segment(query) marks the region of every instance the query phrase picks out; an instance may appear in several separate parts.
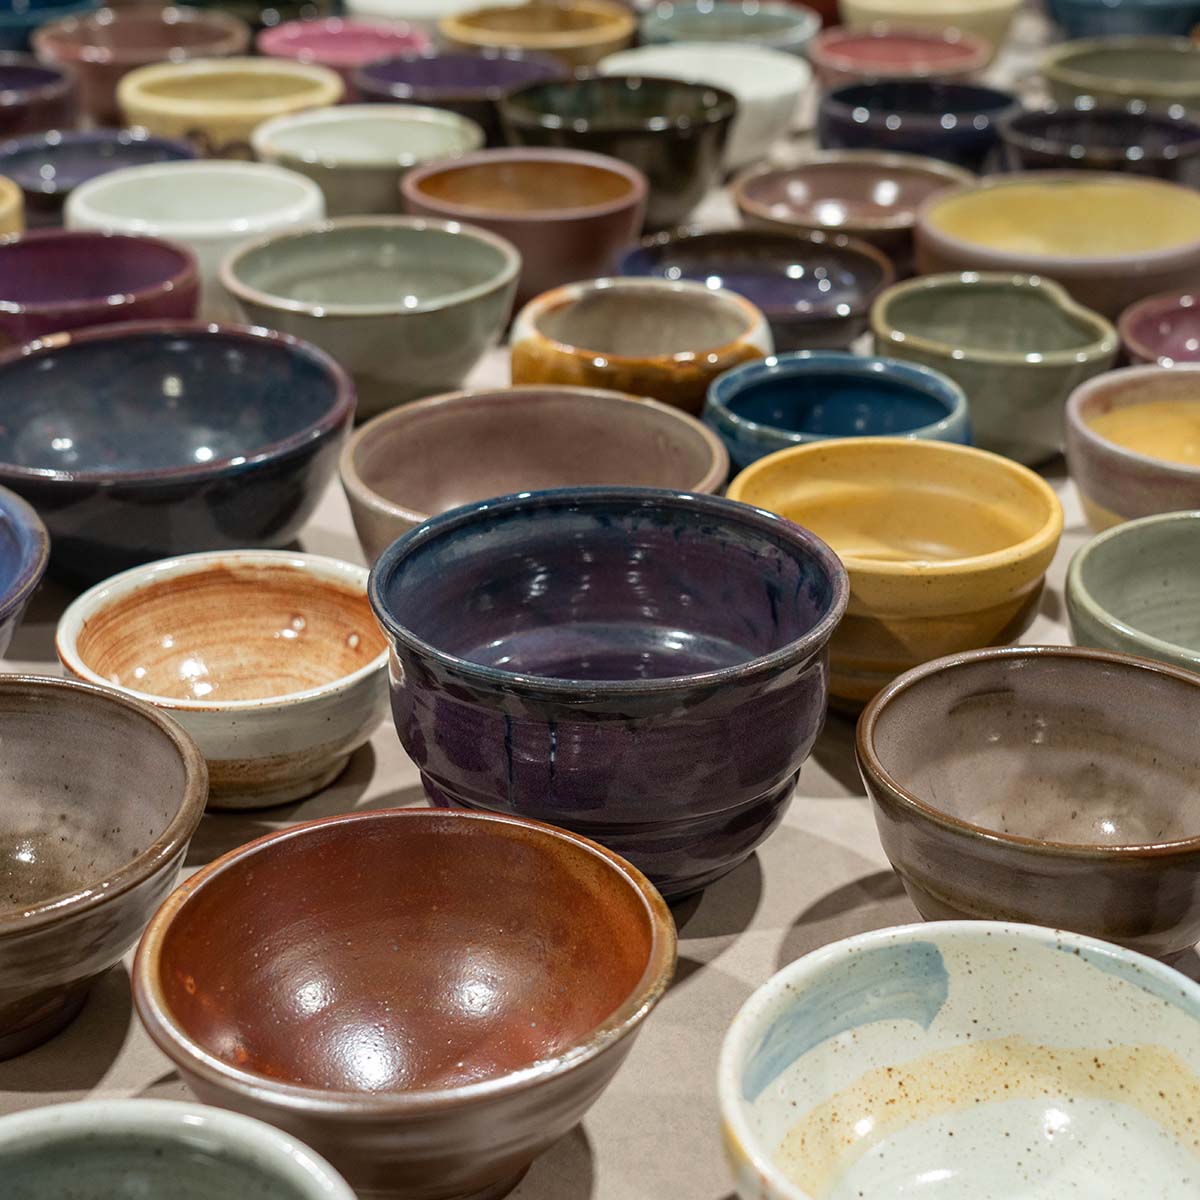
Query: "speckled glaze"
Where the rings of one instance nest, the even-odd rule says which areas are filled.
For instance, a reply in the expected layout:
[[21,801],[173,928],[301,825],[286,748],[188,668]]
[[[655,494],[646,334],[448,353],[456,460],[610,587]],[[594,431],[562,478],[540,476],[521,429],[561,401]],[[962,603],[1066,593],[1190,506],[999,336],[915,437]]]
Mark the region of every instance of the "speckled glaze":
[[901,672],[940,655],[1015,640],[1031,623],[1063,528],[1063,509],[1051,487],[1029,469],[989,452],[940,441],[887,438],[852,438],[816,442],[779,451],[755,462],[734,479],[727,492],[729,498],[763,507],[813,530],[833,547],[850,573],[848,613],[831,640],[831,696],[846,708],[861,706]]
[[1046,0],[1047,13],[1059,26],[1067,37],[1073,39],[1124,36],[1187,36],[1200,21],[1200,2],[1196,0],[1123,0],[1118,4],[1097,0]]
[[992,59],[994,48],[984,39],[951,27],[925,30],[880,24],[865,29],[843,26],[826,29],[813,40],[808,52],[819,83],[827,89],[853,83],[864,83],[883,78],[963,79],[977,74]]
[[0,675],[0,705],[5,731],[0,769],[5,785],[0,791],[0,1059],[20,1054],[52,1037],[78,1014],[92,981],[121,958],[175,882],[188,844],[203,814],[207,785],[204,763],[192,740],[176,725],[145,704],[93,686],[34,676]]
[[[637,870],[598,846],[551,826],[490,815],[392,808],[309,822],[242,846],[195,874],[165,902],[142,939],[133,971],[135,1004],[147,1031],[202,1099],[261,1118],[312,1146],[345,1175],[360,1197],[404,1200],[497,1199],[511,1190],[534,1158],[577,1123],[614,1075],[674,973],[676,931],[663,900]],[[297,922],[297,911],[322,915]]]
[[1139,100],[1156,110],[1168,109],[1179,104],[1194,118],[1200,119],[1200,47],[1185,37],[1105,37],[1070,41],[1053,46],[1043,54],[1040,72],[1055,103],[1073,107],[1081,98],[1100,106],[1120,105]]
[[[77,87],[71,75],[56,67],[40,64],[31,56],[6,52],[0,49],[0,137],[7,138],[55,128],[73,128],[77,117]],[[0,31],[0,47],[4,41]]]
[[838,5],[842,23],[857,29],[869,28],[878,24],[890,24],[899,27],[940,31],[951,28],[981,37],[997,51],[1004,46],[1014,17],[1021,5],[1021,0],[839,0]]
[[438,40],[452,49],[472,51],[489,50],[516,50],[548,54],[568,68],[587,67],[629,44],[636,30],[636,18],[629,8],[615,0],[573,0],[569,7],[553,4],[529,4],[483,6],[443,17],[437,24]]
[[642,44],[704,41],[727,43],[744,43],[806,56],[822,24],[821,16],[815,9],[800,3],[785,3],[774,0],[661,0],[642,15],[639,26]]
[[6,652],[24,613],[26,605],[41,581],[49,559],[49,538],[44,524],[33,508],[13,492],[0,487],[0,657]]
[[875,303],[870,318],[876,352],[925,365],[953,379],[970,399],[974,444],[1026,464],[1039,465],[1062,450],[1064,409],[1068,395],[1077,385],[1112,367],[1118,351],[1117,332],[1105,318],[1074,303],[1059,285],[1037,276],[969,272],[926,276],[891,287]]
[[824,542],[778,517],[712,497],[636,488],[586,488],[525,494],[457,509],[420,526],[385,550],[373,569],[368,593],[393,648],[393,714],[401,742],[421,770],[426,792],[435,804],[507,812],[543,819],[592,837],[639,865],[667,897],[696,891],[734,868],[777,826],[824,718],[828,677],[827,642],[847,602],[846,574]]
[[1011,923],[948,921],[875,930],[826,945],[787,966],[754,993],[733,1020],[722,1047],[717,1082],[726,1151],[742,1200],[845,1200],[936,1192],[948,1200],[999,1200],[1052,1195],[1058,1200],[1114,1200],[1142,1189],[1166,1200],[1186,1200],[1194,1193],[1196,1136],[1190,1117],[1200,1100],[1200,986],[1160,963],[1094,938]]
[[1193,785],[1199,761],[1191,732],[1200,716],[1200,675],[1130,656],[1076,648],[1035,646],[983,650],[927,662],[891,684],[864,712],[857,731],[857,752],[863,780],[874,804],[881,843],[915,905],[928,921],[959,917],[1020,920],[1101,937],[1158,957],[1170,957],[1194,945],[1200,936],[1200,821],[1195,810]]
[[1189,289],[1148,297],[1133,304],[1122,312],[1117,324],[1125,354],[1132,364],[1153,364],[1168,367],[1181,363],[1200,362],[1200,297],[1195,290]]

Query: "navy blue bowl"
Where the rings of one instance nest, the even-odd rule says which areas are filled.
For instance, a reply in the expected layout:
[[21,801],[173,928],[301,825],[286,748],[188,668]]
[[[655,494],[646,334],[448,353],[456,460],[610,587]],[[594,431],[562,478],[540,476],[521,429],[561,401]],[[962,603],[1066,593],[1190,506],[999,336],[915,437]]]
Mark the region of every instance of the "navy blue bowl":
[[1147,36],[1152,35],[1187,36],[1200,21],[1200,0],[1046,0],[1047,13],[1061,28],[1068,39],[1115,36]]
[[956,382],[928,367],[883,357],[866,357],[834,352],[802,352],[777,356],[738,366],[718,377],[709,387],[703,420],[720,435],[739,470],[767,454],[800,444],[832,438],[875,436],[899,436],[971,444],[967,397]]
[[27,603],[43,577],[49,560],[50,542],[46,527],[31,506],[19,496],[5,488],[0,488],[0,656],[6,652],[24,613]]
[[847,606],[848,577],[836,555],[814,535],[773,514],[723,499],[654,489],[600,487],[527,493],[462,507],[420,525],[385,549],[369,577],[370,600],[396,655],[391,699],[396,728],[434,803],[538,818],[591,837],[639,866],[667,897],[700,889],[744,860],[781,820],[799,771],[823,723],[827,699],[829,638]]
[[178,322],[126,323],[53,336],[0,354],[0,482],[33,504],[53,538],[52,572],[88,583],[143,562],[187,552],[288,544],[314,508],[335,469],[340,447],[352,421],[356,396],[348,376],[327,354],[304,342],[267,330]]

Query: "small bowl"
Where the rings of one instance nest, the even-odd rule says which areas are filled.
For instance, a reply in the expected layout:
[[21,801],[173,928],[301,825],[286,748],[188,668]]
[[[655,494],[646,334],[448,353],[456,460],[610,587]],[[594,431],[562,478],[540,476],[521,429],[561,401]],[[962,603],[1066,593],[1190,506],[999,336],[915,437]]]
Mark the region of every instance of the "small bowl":
[[604,388],[653,398],[699,416],[710,381],[732,366],[773,353],[770,329],[762,312],[737,293],[695,282],[639,277],[597,279],[553,289],[531,300],[515,317],[511,334],[511,376],[513,384],[562,384]]
[[62,665],[74,676],[149,703],[176,720],[194,738],[208,765],[210,808],[248,808],[286,803],[314,794],[336,779],[387,714],[387,647],[366,599],[367,569],[337,560],[287,551],[244,550],[181,556],[125,571],[91,588],[68,606],[57,625],[56,650]]
[[808,52],[819,82],[824,88],[835,88],[854,83],[866,83],[881,79],[945,79],[960,80],[976,76],[990,61],[994,53],[992,45],[979,37],[951,27],[935,29],[913,29],[883,24],[864,28],[840,26],[826,29],[815,38]]
[[938,32],[951,28],[981,38],[997,52],[1006,44],[1014,17],[1021,6],[1021,0],[838,0],[842,23],[853,28],[862,29],[884,24],[913,29],[933,30]]
[[45,525],[31,506],[13,492],[0,487],[0,656],[6,653],[23,616],[27,604],[42,580],[49,558],[49,538]]
[[[504,1196],[537,1155],[574,1127],[611,1080],[673,975],[676,939],[672,918],[661,898],[636,869],[586,839],[531,821],[470,813],[391,808],[303,823],[239,847],[195,874],[165,902],[142,939],[133,969],[135,1004],[146,1030],[202,1100],[258,1115],[327,1156],[361,1195],[419,1200]],[[302,955],[294,948],[296,910],[322,914],[306,924]]]
[[965,917],[1022,920],[1103,938],[1163,958],[1191,948],[1200,936],[1200,823],[1190,782],[1198,766],[1191,733],[1200,717],[1200,675],[1130,656],[1069,647],[1031,646],[982,650],[928,662],[895,681],[865,710],[856,732],[860,771],[874,805],[881,843],[915,905],[928,921]]
[[82,184],[71,193],[64,208],[68,228],[165,237],[189,248],[196,255],[201,279],[200,317],[209,320],[235,320],[238,310],[219,282],[219,265],[233,249],[248,239],[316,223],[324,216],[324,196],[318,185],[301,174],[271,165],[225,161],[168,163],[120,169]]
[[751,230],[705,231],[698,229],[681,229],[648,238],[625,254],[618,267],[621,275],[693,280],[736,292],[755,304],[768,320],[775,349],[782,352],[810,348],[846,348],[867,329],[867,314],[874,298],[894,280],[894,270],[884,254],[868,244],[839,234],[778,232]]
[[1020,101],[1010,92],[977,84],[931,79],[898,79],[846,85],[825,94],[820,101],[817,122],[818,142],[823,149],[866,149],[896,151],[939,158],[972,171],[983,171],[999,142],[998,122],[1021,111]]
[[12,782],[0,807],[0,855],[5,881],[0,919],[0,1060],[21,1054],[53,1037],[79,1013],[92,982],[116,963],[137,939],[148,919],[175,884],[188,844],[202,817],[207,789],[205,765],[193,742],[175,723],[145,704],[106,689],[57,679],[5,674],[0,675],[0,703],[4,708],[6,774]]
[[713,493],[725,485],[730,461],[721,440],[694,418],[657,402],[603,390],[565,387],[526,387],[452,393],[411,403],[377,418],[356,432],[341,454],[340,477],[365,557],[373,562],[392,541],[432,516],[460,506],[516,492],[609,484],[665,488],[685,492]]
[[516,248],[487,230],[453,222],[400,216],[349,218],[269,237],[240,247],[222,265],[222,282],[251,323],[301,337],[324,349],[351,373],[358,395],[358,418],[373,416],[398,404],[460,386],[467,374],[499,337],[510,317],[521,261]]
[[970,272],[926,276],[891,287],[875,303],[870,317],[876,352],[928,366],[955,380],[970,399],[974,444],[1029,465],[1042,464],[1062,451],[1064,406],[1072,389],[1113,366],[1119,347],[1116,331],[1107,319],[1073,302],[1061,286],[1038,276]]
[[610,155],[639,169],[649,181],[646,224],[657,229],[682,223],[720,181],[725,148],[738,106],[734,95],[720,88],[672,79],[636,76],[592,76],[535,84],[510,94],[498,103],[508,141],[518,145],[555,146]]
[[1148,363],[1170,368],[1178,363],[1200,362],[1200,296],[1190,290],[1160,294],[1140,300],[1122,312],[1118,321],[1118,328],[1126,356],[1133,364]]
[[1089,523],[1097,532],[1125,520],[1179,510],[1200,509],[1200,365],[1184,364],[1172,367],[1138,366],[1107,373],[1077,388],[1068,399],[1066,422],[1067,463]]
[[449,163],[426,164],[408,171],[400,183],[404,206],[409,213],[478,225],[510,241],[521,254],[522,265],[516,296],[518,305],[551,288],[577,280],[600,277],[612,271],[623,248],[640,236],[648,189],[646,178],[635,168],[608,156],[568,150],[527,148],[481,151]]
[[38,60],[74,73],[78,80],[83,113],[98,125],[120,125],[122,115],[117,99],[117,86],[123,77],[136,68],[166,61],[175,63],[198,58],[213,59],[245,54],[250,44],[250,29],[243,20],[222,10],[140,4],[129,7],[99,9],[41,26],[31,37],[33,48]]
[[77,103],[77,86],[70,74],[55,67],[42,65],[28,55],[0,52],[0,137],[7,138],[57,128],[71,128],[75,124]]
[[40,25],[74,15],[87,13],[97,8],[100,0],[71,0],[64,4],[49,4],[31,3],[19,9],[10,3],[0,14],[0,52],[26,52],[29,48],[31,35]]
[[799,445],[759,459],[734,479],[727,492],[729,498],[762,507],[812,529],[830,543],[850,572],[849,612],[831,641],[831,695],[845,707],[860,706],[903,671],[941,655],[1017,639],[1033,619],[1063,527],[1063,508],[1051,487],[1029,469],[989,452],[941,441],[858,437]]
[[959,1182],[987,1177],[994,1196],[1154,1194],[1184,1198],[1194,1159],[1188,1117],[1200,1070],[1200,986],[1161,964],[1098,940],[1019,924],[953,921],[879,929],[829,944],[786,967],[756,991],[737,1014],[723,1042],[717,1081],[727,1154],[743,1200],[807,1200],[811,1197],[918,1195],[931,1179]]
[[527,493],[458,508],[414,529],[385,550],[373,569],[368,593],[393,649],[393,714],[401,743],[420,769],[426,793],[436,805],[524,814],[593,836],[640,867],[668,898],[694,892],[738,866],[781,820],[798,773],[824,720],[828,671],[826,646],[846,604],[846,575],[835,555],[816,536],[773,515],[714,497],[643,488],[575,488]]
[[1195,119],[1200,119],[1200,47],[1184,37],[1112,37],[1070,41],[1048,49],[1041,60],[1041,73],[1056,104],[1074,108],[1080,100],[1093,106],[1122,106],[1132,101],[1140,101],[1153,109],[1169,109],[1179,105]]
[[338,105],[275,118],[257,127],[251,137],[256,158],[296,171],[314,180],[322,188],[328,217],[398,213],[400,206],[400,180],[406,171],[419,163],[456,158],[482,148],[485,133],[476,123],[456,113],[417,105]]
[[25,227],[25,210],[23,192],[17,182],[0,174],[0,237],[6,238],[10,235],[22,233]]
[[5,420],[0,430],[0,482],[30,502],[44,519],[52,539],[52,570],[88,584],[143,562],[187,552],[288,545],[311,513],[334,472],[341,443],[350,425],[354,405],[353,386],[339,366],[316,348],[268,330],[230,328],[195,322],[138,322],[62,334],[0,353],[0,387],[7,398]]
[[966,394],[950,379],[933,370],[888,359],[859,356],[846,353],[803,351],[749,363],[726,372],[709,386],[703,419],[721,436],[738,471],[766,455],[791,446],[835,438],[870,436],[897,436],[970,444],[970,420]]
[[1046,0],[1047,13],[1069,39],[1077,39],[1122,36],[1188,36],[1200,20],[1200,0],[1122,0],[1118,5],[1102,0]]
[[705,41],[723,43],[744,43],[806,56],[813,40],[821,28],[822,18],[817,12],[801,3],[786,3],[774,0],[661,0],[640,17],[640,37],[643,44]]

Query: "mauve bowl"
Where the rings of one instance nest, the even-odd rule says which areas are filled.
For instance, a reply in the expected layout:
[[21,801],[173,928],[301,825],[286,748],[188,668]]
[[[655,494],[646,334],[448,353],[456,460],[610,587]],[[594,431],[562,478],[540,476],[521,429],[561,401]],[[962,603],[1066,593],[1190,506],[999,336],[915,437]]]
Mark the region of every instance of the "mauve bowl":
[[1051,46],[1042,56],[1040,71],[1053,101],[1062,105],[1121,106],[1138,100],[1153,109],[1170,110],[1180,106],[1195,119],[1200,119],[1200,47],[1185,37],[1105,37],[1074,40]]
[[0,482],[28,500],[46,523],[52,539],[52,568],[60,574],[89,584],[138,563],[185,552],[288,545],[310,515],[334,472],[342,438],[350,426],[354,405],[353,388],[343,369],[315,347],[270,331],[187,322],[139,322],[61,334],[0,353],[0,386],[8,399],[0,439]]
[[1200,0],[1120,0],[1119,4],[1107,0],[1045,0],[1047,13],[1069,39],[1154,35],[1169,36],[1187,36],[1200,20]]
[[73,128],[76,119],[77,85],[70,74],[56,67],[40,64],[31,56],[0,51],[0,137],[6,138],[56,128]]
[[854,83],[866,83],[881,79],[963,79],[978,74],[993,57],[993,47],[983,39],[950,26],[943,29],[919,29],[881,24],[863,28],[839,26],[824,30],[812,42],[808,54],[820,84],[827,89]]
[[1200,296],[1190,289],[1151,296],[1136,302],[1121,313],[1117,325],[1125,352],[1132,364],[1148,363],[1166,367],[1200,361],[1200,311],[1197,307]]
[[813,534],[768,513],[714,497],[642,488],[578,488],[527,493],[462,507],[422,524],[387,548],[373,568],[368,594],[393,648],[392,710],[401,743],[420,769],[427,795],[435,804],[536,817],[594,838],[639,866],[668,897],[697,891],[742,863],[783,818],[796,778],[824,721],[828,678],[827,644],[847,601],[846,573],[834,554]]
[[71,0],[67,3],[31,3],[20,9],[10,2],[0,14],[0,52],[25,51],[29,49],[31,33],[45,23],[75,15],[84,14],[93,10],[98,6],[99,0]]
[[0,488],[0,656],[6,653],[24,613],[26,606],[44,575],[49,558],[50,544],[46,527],[34,509],[18,495],[4,488]]
[[174,885],[190,838],[201,820],[207,791],[205,764],[191,739],[172,721],[147,705],[103,688],[56,679],[0,674],[0,707],[4,720],[4,769],[8,782],[0,807],[0,1060],[20,1054],[52,1037],[78,1014],[92,982],[117,962],[139,936],[148,919]]
[[815,36],[821,28],[821,17],[815,10],[800,3],[786,3],[772,0],[661,0],[641,16],[639,29],[642,43],[697,42],[744,43],[788,52],[797,55],[806,55]]
[[911,898],[927,921],[961,917],[1026,921],[1098,936],[1161,959],[1191,948],[1200,938],[1200,824],[1192,783],[1200,766],[1193,732],[1200,717],[1200,675],[1132,656],[1068,647],[1025,646],[981,650],[928,662],[895,681],[863,712],[856,735],[861,775],[873,802],[881,843]]
[[549,826],[492,815],[391,808],[305,823],[239,847],[192,876],[160,908],[141,942],[133,970],[136,1009],[151,1037],[202,1100],[267,1120],[328,1158],[363,1198],[406,1200],[496,1200],[514,1187],[534,1158],[578,1123],[615,1074],[674,972],[676,937],[670,912],[640,872],[595,844]]

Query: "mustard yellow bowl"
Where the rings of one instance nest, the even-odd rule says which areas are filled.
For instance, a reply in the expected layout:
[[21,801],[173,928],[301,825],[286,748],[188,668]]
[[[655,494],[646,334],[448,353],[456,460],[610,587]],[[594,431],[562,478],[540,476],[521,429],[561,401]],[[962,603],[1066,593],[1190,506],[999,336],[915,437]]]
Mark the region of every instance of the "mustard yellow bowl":
[[831,642],[831,696],[845,706],[860,706],[897,675],[932,658],[1015,640],[1033,620],[1047,570],[1063,530],[1063,509],[1053,490],[1035,472],[999,455],[954,444],[893,438],[855,438],[824,441],[782,450],[758,460],[733,480],[727,496],[774,512],[815,532],[837,552],[850,575],[850,605]]
[[23,194],[19,186],[13,180],[0,175],[0,236],[21,233],[24,228],[24,211]]
[[469,51],[515,51],[550,55],[570,68],[591,66],[629,44],[637,27],[631,8],[614,0],[573,0],[569,3],[530,3],[513,6],[505,4],[487,6],[444,17],[438,24],[439,39],[450,48]]

